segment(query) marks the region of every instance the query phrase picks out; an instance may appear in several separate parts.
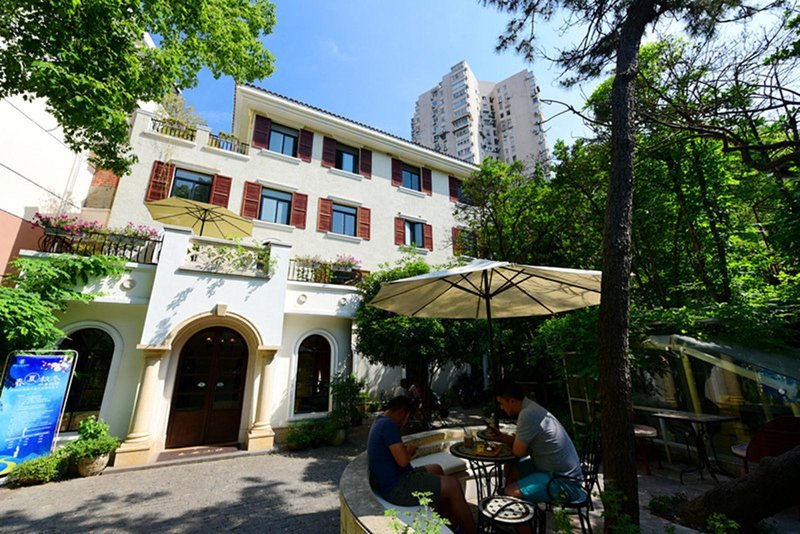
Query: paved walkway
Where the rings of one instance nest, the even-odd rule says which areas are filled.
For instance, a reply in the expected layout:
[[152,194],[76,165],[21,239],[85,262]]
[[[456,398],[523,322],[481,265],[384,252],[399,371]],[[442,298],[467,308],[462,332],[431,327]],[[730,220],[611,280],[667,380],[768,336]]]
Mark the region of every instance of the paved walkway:
[[[12,490],[0,486],[0,533],[13,532],[105,533],[154,531],[163,532],[249,532],[335,534],[339,532],[338,481],[347,464],[365,448],[368,425],[363,425],[353,430],[348,443],[340,447],[324,447],[295,453],[281,452],[254,455],[240,452],[231,455],[136,469],[109,469],[100,477],[70,479],[62,482]],[[639,476],[643,534],[666,532],[665,521],[647,514],[646,506],[652,496],[684,491],[691,498],[712,487],[710,483],[690,476],[684,486],[675,480],[679,466],[665,466],[665,470],[653,468],[655,476]],[[774,532],[800,533],[796,510],[791,509],[770,520]],[[448,423],[481,424],[478,415],[456,413]],[[601,509],[592,513],[594,526],[601,528]],[[676,533],[694,532],[677,526]]]
[[0,532],[139,532],[146,531],[169,532],[287,532],[323,534],[339,532],[338,481],[345,467],[360,451],[355,445],[349,444],[340,447],[325,447],[294,453],[275,453],[231,457],[223,459],[116,472],[112,468],[99,477],[80,478],[38,486],[14,489],[0,488]]

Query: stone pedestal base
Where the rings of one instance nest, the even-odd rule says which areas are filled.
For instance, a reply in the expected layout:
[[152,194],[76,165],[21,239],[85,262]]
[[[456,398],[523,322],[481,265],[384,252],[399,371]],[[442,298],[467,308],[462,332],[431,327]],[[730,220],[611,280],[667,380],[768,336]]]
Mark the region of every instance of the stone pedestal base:
[[249,431],[245,441],[245,449],[249,451],[256,451],[272,449],[274,446],[274,441],[275,433],[269,425],[259,428],[253,428]]
[[136,465],[142,465],[150,463],[154,454],[152,441],[131,443],[125,442],[116,450],[114,464],[115,467],[131,466]]

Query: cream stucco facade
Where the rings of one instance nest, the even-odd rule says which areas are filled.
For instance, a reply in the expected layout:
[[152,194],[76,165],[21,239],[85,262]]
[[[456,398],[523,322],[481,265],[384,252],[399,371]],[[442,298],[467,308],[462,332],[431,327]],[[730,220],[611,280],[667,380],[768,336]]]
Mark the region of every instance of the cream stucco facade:
[[[115,456],[117,466],[152,462],[168,448],[217,443],[213,425],[231,427],[223,442],[235,442],[247,450],[270,449],[290,421],[325,415],[330,405],[324,398],[309,406],[308,380],[322,384],[337,372],[351,371],[368,381],[373,394],[395,387],[401,371],[373,366],[353,351],[353,319],[359,300],[354,286],[332,280],[312,281],[293,272],[297,256],[316,256],[330,263],[339,253],[357,257],[366,271],[403,257],[402,220],[426,226],[424,244],[416,247],[432,265],[452,259],[453,180],[464,179],[476,166],[421,147],[397,137],[255,87],[236,88],[234,134],[252,144],[256,120],[270,119],[272,125],[311,133],[310,154],[288,155],[247,145],[236,151],[212,147],[218,138],[202,127],[187,139],[168,135],[148,110],[139,110],[132,118],[131,143],[138,158],[130,174],[120,179],[108,216],[108,227],[123,227],[129,222],[159,227],[163,236],[150,264],[131,263],[122,279],[100,281],[88,289],[100,290],[101,296],[90,304],[74,304],[65,313],[60,324],[69,334],[88,328],[105,332],[114,344],[99,415],[110,423],[112,433],[127,437]],[[298,193],[307,196],[304,224],[261,221],[261,208],[253,224],[252,241],[269,248],[274,269],[270,276],[197,267],[196,250],[230,245],[229,241],[195,235],[190,229],[162,224],[152,219],[145,203],[153,187],[154,169],[171,168],[169,179],[174,183],[176,169],[228,178],[227,209],[247,215],[244,196],[252,184],[288,194]],[[331,141],[359,150],[362,158],[371,158],[371,168],[355,173],[322,164]],[[358,232],[323,226],[325,203],[353,208],[359,213]],[[206,340],[216,384],[198,376],[197,346]],[[420,170],[419,184],[398,182],[397,163]],[[213,396],[230,386],[229,381],[236,382],[235,398]],[[223,379],[220,369],[232,361],[238,366]],[[439,387],[447,385],[447,374],[437,377]]]

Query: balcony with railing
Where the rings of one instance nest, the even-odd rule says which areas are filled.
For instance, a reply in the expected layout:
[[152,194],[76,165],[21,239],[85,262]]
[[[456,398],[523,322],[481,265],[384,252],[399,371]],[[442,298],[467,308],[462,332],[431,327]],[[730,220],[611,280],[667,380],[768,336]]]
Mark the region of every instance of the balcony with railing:
[[150,131],[163,135],[185,140],[190,141],[195,141],[197,130],[182,123],[174,120],[162,120],[151,118],[150,125]]
[[208,142],[208,146],[214,148],[243,155],[249,155],[249,144],[241,142],[236,137],[209,134]]
[[191,239],[181,268],[187,270],[244,277],[259,278],[270,278],[274,273],[277,261],[271,254],[271,246],[247,245],[235,242],[223,242],[219,240],[195,237]]
[[45,228],[43,234],[38,243],[39,252],[74,254],[84,256],[103,255],[120,257],[132,262],[151,264],[157,264],[162,244],[162,238],[151,238],[135,237],[130,235],[87,231],[77,232],[56,228]]
[[309,282],[327,284],[354,286],[369,272],[362,270],[330,262],[321,262],[304,260],[295,258],[290,260],[288,278],[289,281]]

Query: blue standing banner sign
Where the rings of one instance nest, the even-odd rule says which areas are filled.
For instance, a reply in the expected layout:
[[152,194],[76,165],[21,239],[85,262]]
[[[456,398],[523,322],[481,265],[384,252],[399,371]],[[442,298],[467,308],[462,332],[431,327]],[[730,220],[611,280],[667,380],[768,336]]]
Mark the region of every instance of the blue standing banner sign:
[[63,412],[78,352],[71,350],[62,350],[13,352],[7,360],[0,392],[0,476],[7,474],[15,465],[34,458],[48,455],[53,447]]

